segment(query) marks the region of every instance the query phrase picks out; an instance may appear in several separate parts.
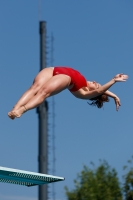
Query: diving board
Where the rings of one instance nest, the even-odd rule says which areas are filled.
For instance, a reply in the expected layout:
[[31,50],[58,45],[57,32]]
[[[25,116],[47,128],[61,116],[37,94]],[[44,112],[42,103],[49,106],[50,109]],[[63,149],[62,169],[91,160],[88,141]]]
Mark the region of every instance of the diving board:
[[31,172],[29,171],[25,171],[16,169],[1,167],[0,165],[0,182],[2,182],[14,184],[22,185],[30,187],[30,186],[41,185],[65,180],[65,178],[61,177],[54,176],[45,174]]

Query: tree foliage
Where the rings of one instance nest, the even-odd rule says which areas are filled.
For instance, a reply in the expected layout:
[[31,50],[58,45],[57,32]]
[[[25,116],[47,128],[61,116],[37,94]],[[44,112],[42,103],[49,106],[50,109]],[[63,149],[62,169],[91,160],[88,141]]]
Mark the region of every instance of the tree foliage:
[[124,191],[124,196],[125,198],[123,199],[128,200],[133,200],[133,170],[132,163],[133,157],[132,155],[132,160],[128,160],[128,164],[131,164],[131,168],[130,166],[125,166],[124,169],[128,171],[127,172],[123,177],[124,177],[124,189],[123,187]]
[[84,166],[83,170],[77,175],[77,179],[74,181],[75,185],[75,189],[74,189],[71,191],[69,191],[68,187],[65,187],[66,195],[68,199],[69,200],[122,200],[122,194],[120,184],[118,179],[116,170],[115,169],[111,169],[107,162],[103,161],[104,162],[101,162],[99,167],[91,169],[86,166]]

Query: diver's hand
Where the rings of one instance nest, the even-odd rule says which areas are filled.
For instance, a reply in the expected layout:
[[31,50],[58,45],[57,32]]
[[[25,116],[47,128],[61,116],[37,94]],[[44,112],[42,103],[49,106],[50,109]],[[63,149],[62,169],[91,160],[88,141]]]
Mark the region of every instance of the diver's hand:
[[126,75],[122,73],[121,74],[117,74],[113,79],[116,81],[114,82],[124,82],[128,79],[128,75]]
[[120,110],[119,109],[119,106],[121,106],[120,101],[120,99],[116,96],[115,98],[114,96],[114,100],[116,105],[116,111]]

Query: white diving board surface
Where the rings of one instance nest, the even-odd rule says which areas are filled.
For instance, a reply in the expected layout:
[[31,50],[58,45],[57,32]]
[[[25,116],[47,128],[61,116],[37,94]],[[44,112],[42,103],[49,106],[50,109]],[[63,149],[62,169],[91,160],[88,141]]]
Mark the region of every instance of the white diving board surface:
[[54,176],[45,174],[37,173],[26,171],[16,169],[1,167],[0,165],[0,182],[10,183],[13,184],[17,184],[26,186],[31,187],[29,186],[41,185],[45,184],[52,183],[65,180],[65,178],[61,177]]

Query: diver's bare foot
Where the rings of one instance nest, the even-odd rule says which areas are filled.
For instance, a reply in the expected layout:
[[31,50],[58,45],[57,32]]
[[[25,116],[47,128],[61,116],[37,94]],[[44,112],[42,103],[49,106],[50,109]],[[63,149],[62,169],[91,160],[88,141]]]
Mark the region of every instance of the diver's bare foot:
[[20,118],[23,113],[27,111],[25,110],[27,110],[25,106],[23,106],[18,109],[13,109],[10,113],[9,111],[8,116],[12,119],[16,118]]
[[9,118],[11,118],[13,120],[15,118],[12,112],[13,110],[9,112],[8,113]]
[[27,110],[25,106],[20,107],[19,109],[15,110],[12,111],[14,119],[16,116],[16,118],[20,118],[23,113],[27,111],[25,110]]

